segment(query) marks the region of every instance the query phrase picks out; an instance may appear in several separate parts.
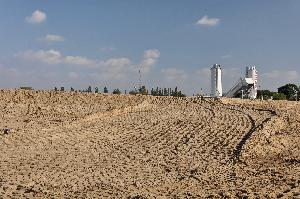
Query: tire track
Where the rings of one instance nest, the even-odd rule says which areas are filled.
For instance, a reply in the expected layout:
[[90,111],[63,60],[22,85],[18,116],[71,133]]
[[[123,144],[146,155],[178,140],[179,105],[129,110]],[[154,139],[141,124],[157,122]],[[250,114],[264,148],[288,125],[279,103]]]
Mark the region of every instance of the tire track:
[[260,124],[256,125],[255,119],[249,113],[245,113],[244,111],[239,109],[239,107],[232,105],[223,104],[224,103],[220,102],[225,108],[232,110],[238,111],[247,116],[251,123],[251,127],[249,131],[244,134],[240,141],[235,147],[233,151],[232,159],[233,159],[236,164],[237,160],[238,162],[241,155],[243,149],[246,144],[246,143],[257,130],[263,128],[263,126],[275,116],[277,116],[277,115],[276,111],[268,109],[261,109],[255,108],[254,110],[258,111],[259,112],[267,112],[272,116],[270,116],[263,120]]

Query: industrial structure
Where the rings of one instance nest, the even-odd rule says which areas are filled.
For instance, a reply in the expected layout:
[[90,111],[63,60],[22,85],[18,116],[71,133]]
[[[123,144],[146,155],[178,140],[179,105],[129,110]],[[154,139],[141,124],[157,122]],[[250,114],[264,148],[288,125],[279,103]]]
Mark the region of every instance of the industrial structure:
[[257,95],[257,71],[255,66],[252,66],[246,67],[246,70],[245,77],[241,77],[237,82],[228,92],[223,95],[222,92],[222,69],[220,65],[216,64],[214,64],[211,68],[211,92],[210,96],[213,97],[221,97],[223,96],[232,98],[235,97],[239,97],[252,99],[256,99]]
[[249,98],[252,99],[256,99],[257,95],[257,71],[255,66],[248,66],[250,67],[246,67],[246,78],[252,78],[253,82],[253,84],[249,91]]
[[217,64],[214,64],[210,70],[211,70],[211,97],[221,97],[222,95],[222,87],[221,66]]
[[246,67],[246,73],[244,78],[240,78],[236,84],[225,94],[225,97],[235,97],[240,96],[243,98],[255,99],[257,96],[257,71],[255,66],[249,66],[251,67]]

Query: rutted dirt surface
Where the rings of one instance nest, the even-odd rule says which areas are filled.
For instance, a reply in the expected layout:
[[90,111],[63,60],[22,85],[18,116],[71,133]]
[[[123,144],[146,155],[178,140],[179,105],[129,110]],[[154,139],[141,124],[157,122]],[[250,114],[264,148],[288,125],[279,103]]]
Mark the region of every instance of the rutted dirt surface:
[[138,96],[133,96],[59,92],[12,90],[0,90],[0,198],[47,198],[51,197],[62,198],[214,198],[300,198],[300,102],[268,102],[226,99],[219,101],[208,99]]

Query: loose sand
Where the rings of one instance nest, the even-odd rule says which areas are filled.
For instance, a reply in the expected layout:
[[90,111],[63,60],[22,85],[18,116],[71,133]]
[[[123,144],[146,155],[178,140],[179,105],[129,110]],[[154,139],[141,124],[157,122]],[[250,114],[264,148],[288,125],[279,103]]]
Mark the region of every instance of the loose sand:
[[0,198],[137,198],[300,198],[300,103],[295,102],[223,99],[218,101],[207,99],[140,96],[132,96],[66,92],[29,91],[21,90],[0,90]]

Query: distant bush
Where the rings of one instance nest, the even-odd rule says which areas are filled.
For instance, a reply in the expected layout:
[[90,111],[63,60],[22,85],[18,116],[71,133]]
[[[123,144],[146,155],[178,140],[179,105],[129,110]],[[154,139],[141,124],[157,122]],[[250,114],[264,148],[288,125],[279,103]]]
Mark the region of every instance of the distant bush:
[[287,96],[285,94],[281,93],[276,93],[274,92],[272,96],[274,100],[286,100],[287,98]]
[[141,86],[138,90],[138,93],[144,95],[148,95],[148,91],[145,86]]
[[129,91],[130,96],[131,95],[135,95],[139,93],[138,92],[133,90]]
[[280,100],[285,100],[289,98],[283,93],[279,92],[274,92],[267,90],[258,90],[257,94],[257,98],[259,99],[263,97],[263,99],[267,99]]
[[116,94],[121,94],[121,91],[117,88],[118,89],[113,89],[115,90],[111,93]]
[[33,88],[31,87],[20,87],[20,89],[27,90],[33,90]]
[[257,98],[259,99],[263,97],[263,99],[269,99],[273,96],[273,92],[272,92],[268,90],[258,90],[257,93]]
[[167,96],[180,97],[184,97],[187,95],[183,94],[180,90],[179,92],[177,87],[174,88],[176,89],[168,88],[161,88],[157,87],[156,89],[152,88],[150,93],[152,94],[150,95],[157,96]]

